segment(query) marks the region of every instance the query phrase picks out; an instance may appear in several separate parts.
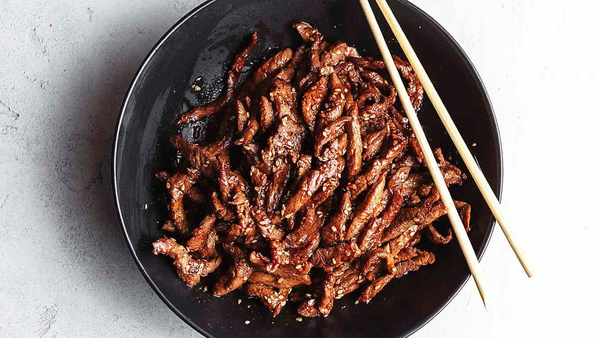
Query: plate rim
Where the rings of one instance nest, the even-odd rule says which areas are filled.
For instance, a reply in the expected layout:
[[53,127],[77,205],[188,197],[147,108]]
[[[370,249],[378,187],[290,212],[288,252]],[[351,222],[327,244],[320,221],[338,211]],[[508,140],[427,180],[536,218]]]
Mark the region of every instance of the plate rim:
[[[207,337],[214,337],[213,335],[187,317],[162,293],[151,278],[138,257],[132,244],[123,217],[119,197],[116,172],[117,172],[117,158],[119,142],[119,136],[122,124],[130,98],[143,72],[162,45],[185,23],[196,14],[219,0],[209,0],[194,8],[175,23],[157,42],[146,56],[136,72],[129,86],[119,113],[116,123],[113,140],[111,164],[112,189],[118,219],[129,250],[138,268],[147,282],[168,308],[193,329]],[[504,178],[504,157],[500,131],[496,115],[488,92],[472,61],[457,40],[437,21],[423,10],[411,2],[404,0],[395,0],[405,5],[421,15],[440,31],[443,38],[447,39],[463,58],[469,71],[482,91],[485,106],[490,113],[490,124],[496,135],[499,158],[496,169],[499,173],[499,179],[497,195],[499,202],[502,198]],[[422,328],[442,312],[461,291],[472,276],[469,271],[467,277],[450,297],[443,303],[427,318],[406,333],[406,338]],[[496,226],[496,221],[492,216],[492,221],[481,248],[476,254],[479,262],[481,260],[488,246]]]

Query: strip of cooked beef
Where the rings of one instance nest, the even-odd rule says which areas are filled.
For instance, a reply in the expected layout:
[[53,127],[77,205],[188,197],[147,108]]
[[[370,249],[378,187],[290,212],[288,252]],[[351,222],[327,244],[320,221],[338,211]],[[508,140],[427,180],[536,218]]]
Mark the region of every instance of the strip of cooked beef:
[[333,159],[323,163],[316,169],[310,170],[302,180],[298,188],[289,198],[284,204],[282,209],[282,213],[286,218],[294,215],[329,178],[336,174],[339,166],[343,165],[339,159]]
[[176,121],[176,125],[186,124],[199,121],[204,118],[217,114],[223,107],[225,105],[233,99],[236,85],[241,73],[248,55],[257,43],[257,34],[254,33],[248,46],[239,54],[235,58],[231,68],[227,74],[225,95],[221,95],[216,101],[212,102],[205,106],[193,108],[187,112],[179,116]]
[[346,156],[348,178],[351,179],[358,175],[361,170],[363,159],[363,144],[361,132],[360,122],[358,118],[358,109],[357,104],[353,102],[349,108],[348,116],[352,117],[348,125],[347,123],[346,131],[348,135],[348,149]]
[[262,302],[272,313],[273,318],[277,316],[281,311],[286,304],[289,292],[290,292],[292,288],[276,290],[269,286],[263,284],[255,283],[248,283],[246,287],[246,293],[251,297],[255,297],[259,298]]
[[164,237],[153,242],[153,253],[156,255],[163,254],[173,259],[173,263],[180,278],[189,286],[193,286],[197,284],[201,278],[216,270],[217,267],[221,264],[221,260],[220,256],[217,256],[211,260],[197,259],[192,258],[187,249],[183,246],[177,243],[173,238]]
[[437,244],[446,244],[450,242],[453,236],[452,234],[452,230],[449,228],[446,236],[441,235],[437,230],[431,223],[424,228],[427,237],[432,243]]
[[385,207],[383,196],[386,184],[386,175],[385,173],[379,177],[376,183],[372,186],[364,200],[354,211],[354,213],[345,236],[346,240],[352,239],[357,236],[368,221],[370,219],[379,215],[375,212],[381,209],[382,203]]
[[215,248],[216,232],[214,228],[217,218],[214,214],[212,214],[205,217],[200,223],[197,228],[192,231],[192,236],[187,242],[186,246],[189,251],[194,252],[198,252],[202,258],[209,258],[215,253]]
[[302,115],[306,124],[311,131],[314,131],[315,126],[318,113],[319,112],[328,92],[328,84],[329,76],[321,76],[319,80],[308,89],[304,95],[302,99]]
[[364,288],[359,297],[358,301],[368,304],[375,296],[380,291],[396,276],[393,274],[386,274],[385,276],[379,277],[374,280],[365,288]]
[[[360,236],[359,243],[360,250],[366,251],[372,248],[378,247],[380,243],[380,240],[384,230],[392,223],[402,206],[403,199],[400,192],[393,192],[391,201],[390,202],[380,216],[373,220],[372,220],[370,224],[366,226]],[[391,189],[389,190],[393,191],[395,190]]]
[[342,196],[338,207],[328,222],[321,230],[322,241],[327,245],[330,245],[344,240],[346,232],[346,224],[352,213],[352,203],[350,193],[346,191]]
[[189,225],[183,203],[183,197],[196,181],[198,176],[197,171],[192,169],[187,171],[186,173],[177,173],[167,180],[166,185],[168,191],[171,197],[170,209],[171,213],[171,218],[176,229],[182,233],[187,233],[189,230]]
[[378,157],[373,160],[365,173],[359,176],[351,183],[348,186],[352,195],[353,199],[356,199],[359,195],[362,192],[369,186],[374,184],[385,171],[395,158],[402,153],[406,146],[406,142],[404,138],[394,138]]
[[247,254],[242,249],[235,245],[231,244],[222,244],[223,250],[233,261],[233,263],[226,272],[221,274],[213,289],[213,293],[217,296],[221,296],[230,292],[240,287],[247,282],[251,275],[253,270],[247,258]]

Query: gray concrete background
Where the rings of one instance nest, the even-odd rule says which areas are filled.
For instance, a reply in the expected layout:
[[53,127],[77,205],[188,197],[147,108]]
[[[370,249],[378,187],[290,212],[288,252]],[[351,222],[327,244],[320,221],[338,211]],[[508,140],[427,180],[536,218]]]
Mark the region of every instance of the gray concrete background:
[[[149,50],[170,26],[201,1],[191,0],[70,1],[66,0],[0,0],[0,336],[17,337],[134,337],[193,336],[197,334],[168,309],[144,281],[127,250],[114,212],[109,166],[113,130],[120,104],[134,73]],[[600,39],[594,1],[536,1],[420,0],[414,1],[447,28],[469,54],[485,82],[498,116],[505,153],[504,203],[532,259],[537,263],[539,275],[534,280],[526,280],[500,231],[496,231],[482,263],[487,275],[495,312],[485,313],[472,281],[441,314],[414,337],[456,336],[461,337],[516,337],[564,334],[572,330],[570,336],[592,336],[598,297],[597,257],[598,221],[594,214],[598,204],[597,155],[598,114]]]

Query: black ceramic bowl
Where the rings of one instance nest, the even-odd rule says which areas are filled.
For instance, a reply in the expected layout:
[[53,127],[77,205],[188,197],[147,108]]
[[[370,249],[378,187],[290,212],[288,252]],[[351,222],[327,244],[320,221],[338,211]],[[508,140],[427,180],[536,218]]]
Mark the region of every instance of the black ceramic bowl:
[[[355,297],[349,296],[337,301],[330,317],[296,321],[296,311],[291,305],[273,321],[259,302],[248,300],[237,292],[218,298],[202,291],[200,287],[190,288],[177,278],[170,260],[152,255],[151,241],[164,235],[157,222],[165,220],[164,190],[152,179],[155,171],[171,168],[173,154],[168,144],[168,137],[175,132],[172,120],[190,106],[205,103],[215,98],[222,87],[225,68],[250,34],[256,30],[259,34],[259,43],[251,54],[246,72],[257,62],[285,46],[298,46],[300,41],[291,27],[292,23],[302,20],[315,24],[329,40],[342,40],[357,47],[362,54],[377,56],[378,51],[357,0],[218,0],[209,2],[194,10],[173,27],[157,44],[141,66],[127,94],[117,126],[114,149],[113,176],[117,209],[130,250],[149,284],[172,310],[192,327],[207,336],[375,336],[407,336],[425,324],[446,306],[468,280],[469,272],[456,241],[444,246],[432,247],[437,262],[389,284],[369,305],[354,305]],[[472,150],[496,194],[500,193],[502,172],[500,142],[495,118],[482,82],[464,52],[442,27],[418,8],[405,1],[390,0],[390,5],[401,23],[468,144],[476,143]],[[492,233],[493,221],[490,213],[472,180],[468,180],[462,187],[453,189],[454,197],[472,203],[472,230],[468,236],[480,258]],[[419,115],[433,146],[442,147],[446,154],[452,154],[454,148],[430,104],[427,100]],[[202,91],[199,97],[188,89],[198,77],[202,77]],[[379,20],[387,37],[393,37],[380,15]],[[390,43],[393,53],[402,55],[396,43]]]

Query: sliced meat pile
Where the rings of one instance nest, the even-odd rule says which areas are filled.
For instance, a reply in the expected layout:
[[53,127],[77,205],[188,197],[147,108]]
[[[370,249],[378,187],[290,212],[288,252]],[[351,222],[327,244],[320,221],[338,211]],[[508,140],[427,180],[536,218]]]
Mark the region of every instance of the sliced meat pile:
[[[242,85],[237,84],[247,57],[257,42],[257,34],[252,36],[227,73],[225,92],[216,101],[181,114],[175,122],[177,126],[196,123],[208,123],[212,132],[202,139],[190,141],[174,134],[169,141],[183,159],[174,173],[158,172],[155,177],[165,184],[170,200],[168,207],[170,217],[162,227],[170,235],[153,242],[154,252],[171,258],[178,275],[190,287],[204,279],[216,296],[239,290],[259,299],[276,317],[287,303],[295,302],[299,315],[308,317],[328,316],[335,300],[356,291],[360,302],[369,302],[392,280],[434,262],[435,255],[415,247],[423,238],[437,244],[447,244],[452,238],[452,231],[437,232],[436,221],[447,213],[424,163],[421,150],[396,99],[395,89],[386,78],[383,61],[360,55],[356,49],[343,42],[328,43],[318,30],[305,23],[298,23],[293,25],[305,43],[295,50],[288,48],[274,54],[251,73]],[[396,56],[395,62],[406,83],[414,108],[419,111],[423,100],[423,88],[409,64]],[[466,176],[436,149],[435,154],[448,185],[461,185]],[[466,202],[455,201],[465,224],[469,228],[470,206]]]

